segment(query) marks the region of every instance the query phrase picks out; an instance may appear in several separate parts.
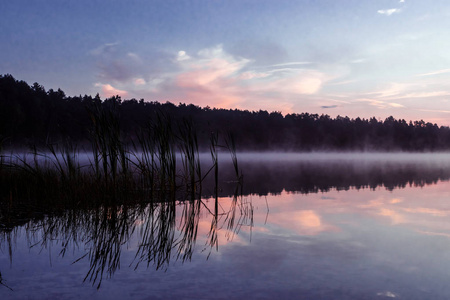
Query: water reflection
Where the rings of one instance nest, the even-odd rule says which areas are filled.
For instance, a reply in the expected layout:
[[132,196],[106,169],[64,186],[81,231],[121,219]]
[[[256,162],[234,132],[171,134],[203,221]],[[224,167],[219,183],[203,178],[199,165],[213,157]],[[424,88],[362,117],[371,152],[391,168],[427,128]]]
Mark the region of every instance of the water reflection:
[[[3,226],[0,238],[0,245],[8,250],[9,255],[12,265],[14,254],[14,242],[25,231],[28,247],[33,248],[48,249],[54,247],[60,248],[59,255],[63,257],[70,252],[85,250],[84,254],[80,255],[73,262],[74,264],[87,259],[90,264],[84,279],[100,288],[104,275],[111,277],[120,267],[121,255],[125,248],[135,247],[135,256],[130,266],[136,269],[143,263],[148,267],[153,265],[157,269],[167,269],[172,260],[184,262],[191,259],[195,249],[200,220],[210,219],[210,226],[207,239],[203,247],[205,251],[217,250],[219,245],[219,231],[224,230],[226,239],[230,240],[233,234],[237,233],[241,226],[252,226],[252,203],[243,197],[236,194],[230,200],[214,199],[203,199],[184,201],[170,201],[145,205],[109,207],[101,207],[92,210],[70,209],[58,214],[49,214],[39,218],[27,219],[25,226],[20,226],[26,220],[11,220],[11,216],[2,216],[3,222],[8,217],[11,222]],[[226,241],[220,241],[223,245]]]
[[[280,162],[240,161],[244,175],[244,186],[236,189],[236,182],[228,182],[227,170],[221,170],[219,196],[186,201],[166,201],[143,205],[72,209],[54,214],[28,213],[1,214],[0,263],[3,272],[0,283],[13,289],[22,299],[54,281],[53,291],[66,287],[66,296],[97,298],[152,298],[186,298],[208,299],[213,295],[220,299],[239,298],[354,299],[358,298],[371,299],[395,298],[406,299],[449,299],[450,291],[446,282],[450,275],[450,204],[448,163],[345,160],[332,162],[304,160],[290,161],[282,167]],[[58,255],[48,259],[54,265],[52,270],[40,260],[33,261],[33,253],[40,252],[51,255],[53,249]],[[76,284],[84,280],[101,289],[94,295]],[[67,260],[75,270],[66,276],[57,262]],[[13,296],[5,286],[0,286],[0,295]],[[210,194],[206,185],[204,195],[214,195],[214,189]],[[32,273],[45,274],[41,279]],[[5,257],[11,259],[9,269]],[[134,294],[123,294],[132,289]],[[48,280],[60,276],[64,279]]]
[[[240,165],[244,175],[245,184],[243,188],[243,195],[254,194],[258,195],[279,194],[283,191],[306,193],[326,192],[332,189],[343,190],[384,187],[389,190],[411,186],[422,186],[436,183],[441,180],[450,180],[450,155],[446,154],[350,154],[346,154],[282,154],[278,155],[270,154],[253,154],[241,155],[242,159]],[[233,195],[233,186],[223,185],[220,196]],[[229,168],[222,168],[220,176],[224,178],[233,178]]]

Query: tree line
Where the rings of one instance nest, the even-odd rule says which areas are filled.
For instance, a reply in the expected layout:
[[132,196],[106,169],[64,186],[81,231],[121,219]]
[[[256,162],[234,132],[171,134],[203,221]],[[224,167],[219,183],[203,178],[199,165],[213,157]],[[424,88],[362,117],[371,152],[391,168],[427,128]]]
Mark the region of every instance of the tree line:
[[46,89],[38,83],[31,85],[8,74],[0,76],[0,139],[5,147],[24,147],[32,145],[41,145],[69,140],[79,145],[88,144],[91,125],[88,109],[94,105],[109,107],[114,106],[117,111],[124,142],[131,143],[136,140],[142,127],[161,114],[168,116],[174,127],[185,119],[192,120],[198,133],[199,146],[206,148],[210,143],[211,134],[218,131],[233,134],[238,150],[263,150],[307,151],[322,150],[369,151],[440,151],[450,149],[450,128],[422,121],[408,121],[390,116],[386,120],[342,117],[333,118],[324,114],[296,113],[283,116],[280,112],[255,111],[201,107],[191,104],[180,103],[176,105],[170,102],[163,103],[155,101],[148,102],[135,99],[124,100],[117,96],[101,100],[100,95],[68,96],[61,90]]

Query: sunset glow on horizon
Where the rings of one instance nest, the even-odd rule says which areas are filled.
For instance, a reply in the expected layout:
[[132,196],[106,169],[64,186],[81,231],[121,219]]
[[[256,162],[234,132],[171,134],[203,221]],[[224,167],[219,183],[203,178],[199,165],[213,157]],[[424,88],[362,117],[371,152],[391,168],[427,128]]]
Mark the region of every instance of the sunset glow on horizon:
[[450,3],[442,0],[430,2],[414,0],[271,1],[267,0],[217,1],[108,1],[106,6],[104,1],[37,1],[17,0],[0,3],[0,36],[2,43],[0,54],[0,74],[10,74],[31,84],[37,81],[47,89],[62,89],[68,95],[100,94],[102,98],[118,95],[125,99],[193,104],[203,107],[279,111],[284,114],[305,112],[341,116],[384,119],[392,115],[395,119],[420,120],[450,126],[450,42],[447,38],[450,26]]

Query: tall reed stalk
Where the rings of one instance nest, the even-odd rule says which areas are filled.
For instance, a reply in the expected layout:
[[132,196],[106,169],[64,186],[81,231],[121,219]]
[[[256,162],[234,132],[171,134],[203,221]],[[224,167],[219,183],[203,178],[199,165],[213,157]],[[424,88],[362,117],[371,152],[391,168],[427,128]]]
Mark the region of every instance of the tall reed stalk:
[[219,145],[218,144],[218,140],[219,136],[217,131],[211,133],[210,142],[211,140],[210,148],[210,152],[211,154],[214,171],[214,189],[215,197],[217,200],[218,194],[218,170],[219,172],[218,165],[218,149]]
[[197,135],[192,120],[183,120],[182,124],[179,124],[179,133],[181,156],[183,166],[184,170],[184,175],[186,179],[186,187],[190,190],[191,194],[191,200],[195,199],[195,194],[197,191],[201,191],[201,184],[202,178],[198,144]]
[[225,140],[226,146],[230,153],[237,182],[242,183],[243,177],[242,173],[239,168],[238,163],[236,151],[236,148],[234,136],[231,132],[228,132],[227,137]]
[[5,163],[4,159],[5,159],[3,152],[3,144],[5,140],[0,134],[0,172],[1,172],[3,168]]
[[94,172],[97,180],[107,188],[111,188],[117,192],[118,190],[118,180],[121,179],[121,183],[124,183],[129,171],[129,158],[124,144],[121,137],[119,113],[116,102],[111,102],[103,105],[97,102],[87,109],[92,122],[92,128],[90,129],[94,164]]

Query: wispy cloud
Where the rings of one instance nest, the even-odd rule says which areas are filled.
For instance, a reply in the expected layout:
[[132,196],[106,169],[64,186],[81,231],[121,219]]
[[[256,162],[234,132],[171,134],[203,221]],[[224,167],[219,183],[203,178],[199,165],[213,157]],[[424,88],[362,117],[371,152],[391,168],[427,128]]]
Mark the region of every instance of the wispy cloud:
[[392,103],[387,103],[388,106],[396,108],[404,108],[405,106],[401,104],[397,103],[394,103],[390,102]]
[[97,47],[97,48],[91,50],[90,53],[92,55],[101,55],[105,53],[109,53],[113,51],[119,43],[117,42],[113,42],[115,43],[106,43]]
[[286,66],[303,65],[309,65],[313,63],[311,62],[288,62],[290,63],[287,63],[275,64],[270,67],[279,67]]
[[239,78],[245,80],[253,79],[258,78],[264,78],[270,76],[270,73],[266,72],[262,72],[248,71],[249,72],[245,72],[241,74],[240,74]]
[[380,98],[391,98],[389,97],[395,98],[400,95],[401,95],[410,88],[410,84],[400,83],[393,82],[395,83],[390,83],[388,88],[383,89],[376,92],[373,94],[378,94],[379,99]]
[[441,74],[450,73],[450,69],[444,69],[440,70],[427,73],[419,74],[416,76],[430,76],[437,75]]
[[351,80],[347,80],[335,82],[330,82],[329,85],[337,86],[341,85],[345,85],[352,84],[358,81],[354,79]]
[[145,85],[146,83],[145,79],[141,78],[137,78],[135,79],[134,80],[134,84],[137,86],[141,85]]
[[380,14],[388,16],[390,16],[394,14],[402,12],[400,8],[390,8],[392,9],[388,9],[378,10],[377,13]]
[[418,111],[429,112],[436,113],[434,112],[441,113],[446,113],[446,114],[450,113],[450,110],[438,110],[422,109],[417,109]]
[[450,96],[450,91],[433,91],[429,92],[418,92],[405,94],[404,96],[398,97],[397,98],[397,99],[404,98],[426,98],[439,97]]
[[405,106],[401,104],[392,102],[388,102],[376,99],[359,99],[355,102],[367,102],[369,105],[374,106],[380,109],[393,108],[404,108]]

